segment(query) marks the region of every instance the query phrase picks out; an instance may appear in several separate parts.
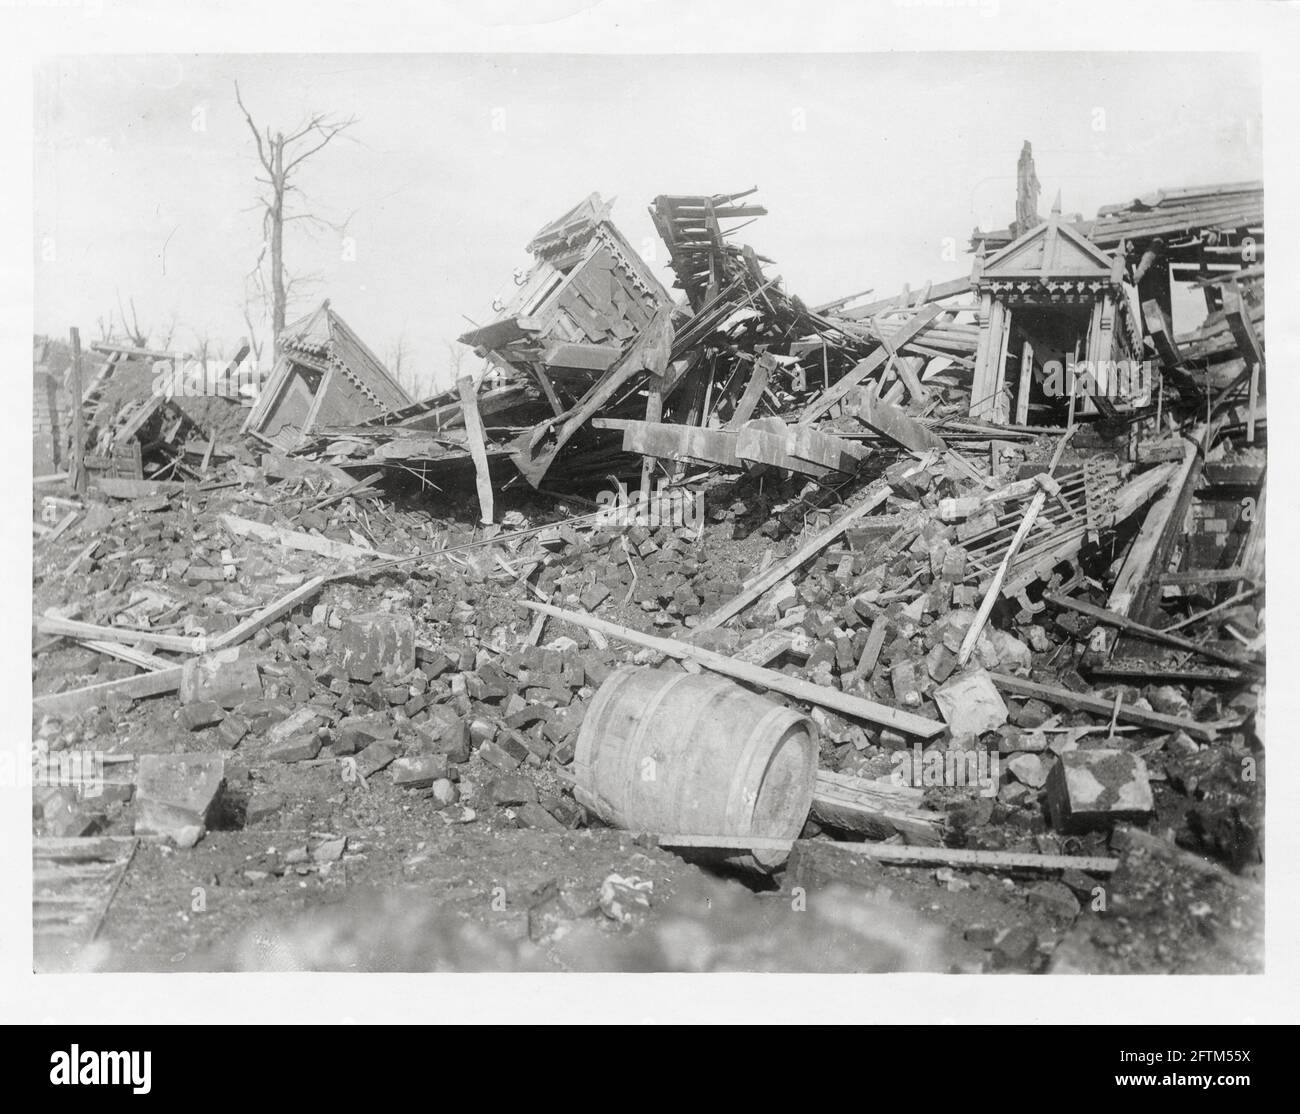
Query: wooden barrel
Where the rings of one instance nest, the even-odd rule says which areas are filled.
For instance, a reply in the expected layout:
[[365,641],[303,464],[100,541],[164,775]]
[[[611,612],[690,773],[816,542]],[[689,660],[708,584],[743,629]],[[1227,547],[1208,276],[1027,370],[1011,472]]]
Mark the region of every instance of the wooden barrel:
[[[712,835],[796,838],[803,828],[812,804],[819,742],[812,720],[719,676],[626,666],[613,673],[599,689],[582,722],[574,756],[575,797],[605,822],[621,829],[664,835]],[[766,851],[751,856],[728,853],[728,861],[768,870],[784,861],[785,853]]]

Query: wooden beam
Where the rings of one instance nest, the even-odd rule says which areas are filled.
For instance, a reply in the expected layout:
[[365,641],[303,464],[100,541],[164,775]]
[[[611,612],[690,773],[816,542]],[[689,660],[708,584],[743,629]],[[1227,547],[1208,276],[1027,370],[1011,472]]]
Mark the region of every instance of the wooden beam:
[[[530,361],[529,370],[542,389],[543,393],[555,416],[562,418],[565,413],[565,409],[555,389],[545,368],[535,361]],[[509,369],[511,366],[502,361],[499,366]]]
[[1158,583],[1162,585],[1185,586],[1198,586],[1250,579],[1250,571],[1243,566],[1238,565],[1229,568],[1217,570],[1197,570],[1159,574]]
[[83,641],[100,641],[118,643],[132,643],[147,642],[160,649],[184,653],[202,653],[204,644],[201,637],[176,635],[142,629],[112,626],[104,626],[53,616],[42,616],[37,619],[36,626],[39,633],[73,638]]
[[[972,286],[970,275],[938,284],[928,283],[914,296],[909,291],[901,303],[906,306],[916,306],[957,296],[969,292]],[[874,302],[847,310],[837,315],[850,320],[859,320],[871,318],[883,311],[896,308],[900,305],[900,296],[896,295],[890,298],[878,300]]]
[[173,666],[167,669],[143,673],[127,678],[106,682],[61,693],[35,697],[32,704],[36,711],[48,714],[67,715],[76,714],[112,698],[137,699],[179,690],[183,666]]
[[923,790],[910,786],[893,784],[886,780],[875,781],[822,769],[817,771],[811,814],[816,821],[844,830],[865,834],[874,839],[887,839],[900,833],[911,844],[937,845],[941,842],[943,814],[922,808]]
[[173,667],[176,663],[122,644],[96,640],[83,643],[89,648],[99,653],[114,657],[146,670],[155,671]]
[[284,596],[268,605],[210,642],[209,649],[215,651],[238,645],[252,635],[316,594],[327,580],[327,576],[317,576],[307,581]]
[[1256,421],[1259,393],[1259,381],[1261,369],[1261,363],[1252,363],[1248,397],[1248,407],[1246,431],[1246,442],[1249,446],[1255,443]]
[[951,866],[970,869],[1063,871],[1072,869],[1091,874],[1110,874],[1119,868],[1119,859],[1110,857],[1042,854],[1030,852],[983,851],[942,847],[902,846],[894,844],[865,842],[816,841],[748,836],[678,835],[651,835],[662,848],[726,849],[766,851],[791,851],[796,845],[814,847],[818,850],[858,856],[884,862],[921,866]]
[[[763,464],[793,471],[819,479],[833,474],[837,469],[807,459],[794,453],[795,443],[791,428],[779,417],[769,416],[764,418],[751,420],[737,433],[736,452],[741,460],[757,464]],[[850,471],[855,468],[855,464],[849,461],[844,467]]]
[[730,467],[739,467],[741,463],[737,455],[737,433],[682,424],[618,419],[594,418],[591,423],[594,429],[621,429],[624,433],[622,448],[626,451],[640,453],[651,459],[658,458],[698,461]]
[[1028,338],[1023,341],[1015,417],[1015,424],[1024,425],[1028,423],[1030,396],[1032,383],[1033,361],[1033,346]]
[[1038,516],[1046,499],[1046,491],[1040,489],[1030,502],[1018,529],[1011,541],[961,645],[958,657],[958,667],[964,666],[972,653],[985,626],[992,609],[998,598],[1010,567]]
[[1253,587],[1238,592],[1224,601],[1170,624],[1162,629],[1166,634],[1194,625],[1207,618],[1243,603],[1257,595],[1263,590],[1259,587]]
[[864,501],[840,516],[836,521],[813,537],[785,559],[772,565],[762,574],[754,578],[746,588],[734,598],[700,619],[693,630],[706,630],[716,628],[744,610],[772,587],[790,575],[841,536],[848,527],[871,512],[888,498],[890,490],[886,485],[869,494]]
[[558,618],[590,630],[596,630],[608,636],[648,648],[679,660],[691,660],[710,670],[740,681],[834,710],[844,715],[894,729],[909,735],[931,738],[947,729],[944,723],[851,695],[732,658],[679,641],[645,634],[598,618],[531,601],[519,601],[519,606]]
[[1262,370],[1265,366],[1264,350],[1255,331],[1249,310],[1241,296],[1240,290],[1235,282],[1224,285],[1222,292],[1224,316],[1240,354],[1249,368],[1256,366]]
[[1126,555],[1112,587],[1107,603],[1109,609],[1122,617],[1128,615],[1137,601],[1149,591],[1152,566],[1162,560],[1173,537],[1182,534],[1182,523],[1191,495],[1193,470],[1199,459],[1197,442],[1190,439],[1184,443],[1183,456],[1163,495],[1152,505]]
[[1194,719],[1187,719],[1158,713],[1120,702],[1117,713],[1115,702],[1075,692],[1061,687],[1043,684],[1015,676],[993,672],[989,675],[997,687],[1016,696],[1039,699],[1052,705],[1072,711],[1080,711],[1109,718],[1116,713],[1119,720],[1170,733],[1182,730],[1195,739],[1211,743],[1216,737],[1217,729]]
[[241,537],[252,536],[264,541],[277,543],[287,548],[308,552],[332,559],[339,560],[350,558],[378,558],[388,560],[399,559],[395,555],[320,536],[243,518],[232,514],[222,513],[221,518],[226,528],[233,534]]
[[1122,615],[1052,592],[1045,592],[1042,597],[1044,601],[1057,607],[1074,611],[1098,622],[1128,632],[1146,640],[1161,643],[1206,657],[1235,668],[1251,671],[1262,671],[1262,667],[1257,664],[1200,644],[1192,640],[1137,622]]
[[[868,376],[883,366],[890,354],[888,347],[883,344],[853,367],[830,388],[809,404],[800,415],[799,424],[808,424],[842,401],[848,393]],[[944,310],[934,303],[923,306],[890,340],[896,352],[925,329]]]
[[1006,342],[1005,327],[1007,323],[1006,308],[1002,302],[986,294],[987,311],[981,311],[981,325],[972,383],[969,416],[978,419],[985,419],[996,423],[999,419],[997,401],[1001,380],[998,364]]
[[916,453],[921,453],[931,450],[946,452],[947,444],[943,439],[900,409],[875,397],[873,392],[867,390],[860,392],[856,415],[867,425],[889,439]]
[[797,642],[795,635],[785,630],[774,629],[768,631],[733,655],[736,660],[760,666],[766,666],[794,648]]
[[906,386],[910,400],[917,405],[924,407],[930,400],[930,393],[921,381],[919,373],[925,361],[918,357],[904,357],[895,355],[894,366],[899,377]]
[[869,631],[868,637],[858,662],[849,678],[850,682],[859,682],[871,676],[874,671],[885,641],[889,627],[889,622],[883,614],[876,616]]
[[1151,338],[1164,365],[1171,369],[1180,367],[1183,362],[1183,356],[1179,348],[1170,324],[1157,301],[1153,299],[1147,299],[1140,304],[1147,334]]
[[774,362],[768,354],[763,354],[756,360],[748,382],[731,418],[724,428],[728,430],[738,430],[750,420],[767,385]]
[[871,452],[866,446],[808,426],[786,426],[788,451],[790,456],[845,473],[855,472],[858,466]]

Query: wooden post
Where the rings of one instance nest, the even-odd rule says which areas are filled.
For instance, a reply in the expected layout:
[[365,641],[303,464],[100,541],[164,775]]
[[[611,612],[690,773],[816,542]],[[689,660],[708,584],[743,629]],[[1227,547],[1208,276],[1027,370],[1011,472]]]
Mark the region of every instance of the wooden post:
[[1247,445],[1253,445],[1255,440],[1255,431],[1257,411],[1260,368],[1259,362],[1252,362],[1251,367],[1246,435],[1246,441]]
[[482,525],[491,525],[494,520],[493,493],[484,436],[484,430],[478,407],[476,390],[471,377],[466,376],[458,381],[458,386],[469,449],[475,466],[477,491],[480,507]]
[[1019,425],[1028,425],[1028,419],[1033,363],[1033,346],[1027,337],[1023,343],[1021,361],[1021,367],[1016,408],[1015,423]]
[[[662,377],[651,374],[647,399],[645,422],[650,423],[658,423],[662,420],[664,397]],[[640,488],[641,508],[648,508],[652,492],[652,484],[656,458],[646,454],[643,459]]]
[[81,343],[78,328],[72,326],[70,333],[72,352],[72,387],[70,392],[72,408],[73,443],[70,473],[73,489],[80,493],[85,493],[87,486],[87,478],[84,463],[84,444],[85,440],[84,419],[82,404],[83,394],[83,377]]
[[1067,431],[1072,431],[1075,425],[1076,399],[1077,388],[1075,367],[1078,359],[1078,347],[1076,343],[1074,362],[1067,364],[1066,375],[1069,397],[1068,402]]
[[932,738],[946,730],[945,723],[790,676],[780,672],[760,667],[687,643],[646,634],[585,614],[567,611],[550,605],[522,599],[517,605],[612,637],[651,649],[679,660],[695,661],[702,667],[740,681],[838,711],[842,714],[923,738]]

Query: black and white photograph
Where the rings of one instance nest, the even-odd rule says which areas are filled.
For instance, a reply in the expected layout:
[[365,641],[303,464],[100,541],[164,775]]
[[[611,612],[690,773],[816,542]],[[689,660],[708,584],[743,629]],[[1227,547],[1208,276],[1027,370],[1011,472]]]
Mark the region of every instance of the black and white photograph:
[[[1002,995],[1192,1002],[1254,984],[1255,1007],[1195,1011],[1183,1021],[1284,1021],[1290,928],[1274,928],[1296,885],[1292,774],[1266,760],[1290,743],[1288,534],[1290,466],[1269,500],[1270,421],[1294,412],[1267,375],[1295,338],[1265,320],[1266,217],[1295,252],[1294,123],[1265,98],[1297,18],[1291,5],[925,3],[784,8],[765,26],[755,5],[447,4],[403,30],[370,5],[324,4],[317,32],[268,10],[266,38],[245,5],[102,4],[0,6],[0,21],[42,23],[13,75],[26,131],[6,146],[33,223],[5,260],[10,375],[30,353],[32,387],[7,418],[31,425],[31,600],[22,601],[17,509],[10,517],[11,676],[30,658],[30,737],[14,683],[5,763],[15,880],[4,898],[28,1000],[59,985],[177,999],[142,1020],[193,1007],[189,978],[215,974],[227,1020],[274,1021],[281,975],[363,999],[375,973],[406,975],[404,995],[437,997],[447,975],[555,979],[555,1003],[678,974],[705,1001],[722,974],[748,976],[735,1012],[780,1021],[768,992],[865,999],[926,987],[920,1019],[994,1022]],[[25,433],[12,430],[9,496],[17,503]],[[1268,529],[1280,596],[1267,637]],[[87,1082],[75,1047],[50,1082]],[[870,976],[799,985],[772,975]],[[395,1004],[365,1018],[414,1021]],[[1281,315],[1297,277],[1275,281]]]

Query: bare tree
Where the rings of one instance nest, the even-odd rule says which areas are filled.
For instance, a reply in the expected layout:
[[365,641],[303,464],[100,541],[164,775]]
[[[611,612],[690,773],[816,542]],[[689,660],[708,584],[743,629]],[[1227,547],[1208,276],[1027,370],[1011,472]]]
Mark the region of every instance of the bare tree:
[[453,388],[462,376],[461,368],[467,349],[460,344],[447,341],[449,369],[451,373],[451,385]]
[[147,348],[148,330],[141,330],[133,298],[129,299],[131,318],[129,323],[119,292],[117,296],[119,317],[123,332],[128,340],[137,348]]
[[259,337],[258,330],[252,319],[249,305],[246,301],[242,307],[243,318],[248,330],[247,338],[255,367],[259,366],[263,349],[263,342]]
[[263,217],[264,244],[256,269],[260,268],[265,253],[270,253],[271,314],[274,351],[278,356],[281,334],[285,326],[289,286],[284,261],[284,225],[292,220],[302,220],[328,226],[330,222],[311,212],[289,213],[288,206],[289,193],[302,193],[294,181],[295,172],[303,162],[321,150],[334,138],[357,122],[355,117],[340,120],[316,113],[290,134],[266,126],[259,130],[242,99],[236,82],[235,97],[256,142],[258,157],[265,175],[255,179],[269,191],[258,198]]
[[405,373],[406,358],[408,354],[408,344],[404,331],[388,346],[385,361],[395,380],[414,397],[415,393],[414,374],[408,377]]

